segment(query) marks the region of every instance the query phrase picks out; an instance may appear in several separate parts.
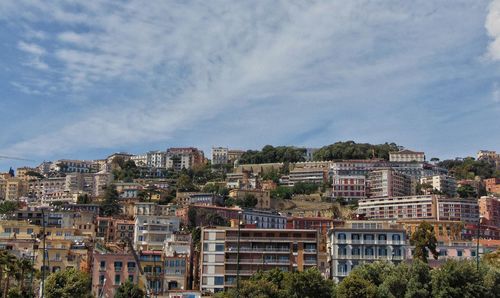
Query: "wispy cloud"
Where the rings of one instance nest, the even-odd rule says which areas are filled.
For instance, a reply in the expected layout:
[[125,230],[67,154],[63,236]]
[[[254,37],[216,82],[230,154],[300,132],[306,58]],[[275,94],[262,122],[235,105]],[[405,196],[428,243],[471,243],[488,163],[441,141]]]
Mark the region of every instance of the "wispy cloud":
[[[431,104],[419,96],[422,90],[446,82],[473,75],[475,67],[458,68],[483,53],[485,49],[470,48],[478,44],[478,32],[484,31],[485,3],[473,4],[450,2],[393,5],[358,1],[313,1],[309,2],[231,1],[210,2],[202,1],[129,1],[125,2],[91,1],[75,4],[59,1],[41,4],[29,1],[9,1],[10,7],[0,11],[0,18],[21,20],[29,25],[50,23],[50,30],[42,31],[43,26],[37,27],[46,40],[45,46],[20,40],[17,48],[40,59],[31,66],[40,70],[55,71],[51,83],[70,95],[90,97],[91,103],[79,111],[80,117],[52,132],[34,131],[33,137],[5,147],[5,151],[43,156],[85,148],[113,148],[145,142],[159,142],[178,139],[188,131],[194,140],[212,136],[212,142],[226,142],[235,137],[243,145],[270,140],[277,142],[298,141],[294,134],[304,139],[327,143],[326,137],[350,135],[371,138],[374,134],[372,121],[381,115],[392,115],[377,122],[380,138],[402,122],[399,134],[405,136],[404,130],[419,125],[422,135],[433,128],[433,123],[418,121],[418,116],[435,117],[439,97]],[[498,11],[498,4],[491,4],[486,26],[493,41],[488,49],[492,59],[500,59],[498,19],[491,11]],[[192,129],[207,124],[220,130],[212,134],[201,127],[198,132]],[[13,85],[19,88],[27,83],[16,81]],[[405,109],[411,103],[413,110]]]
[[488,50],[488,55],[491,59],[495,60],[500,61],[500,0],[493,0],[489,6],[488,13],[486,20],[485,26],[487,30],[488,34],[492,40],[489,45]]

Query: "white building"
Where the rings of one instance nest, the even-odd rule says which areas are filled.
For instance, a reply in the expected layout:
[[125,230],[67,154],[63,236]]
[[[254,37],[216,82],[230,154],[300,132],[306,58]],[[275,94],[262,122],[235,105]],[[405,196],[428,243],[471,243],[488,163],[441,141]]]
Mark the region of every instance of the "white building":
[[419,180],[421,184],[427,184],[431,185],[433,190],[436,190],[451,197],[453,197],[457,195],[457,185],[456,181],[453,177],[445,175],[434,175],[432,176],[423,177]]
[[134,232],[134,244],[136,249],[145,250],[162,250],[164,246],[164,242],[170,237],[173,232],[179,231],[180,221],[179,217],[171,216],[139,215],[137,215],[135,219]]
[[341,226],[336,226],[328,232],[328,246],[331,263],[331,275],[334,280],[339,282],[352,271],[355,267],[364,263],[368,263],[379,260],[391,261],[395,263],[400,262],[406,259],[406,233],[403,227],[397,224],[385,221],[347,221]]
[[211,161],[212,165],[227,164],[228,162],[228,152],[230,150],[226,147],[212,147],[211,157]]
[[425,153],[423,152],[419,152],[408,150],[404,149],[406,150],[401,150],[397,152],[390,152],[389,154],[389,158],[390,162],[424,162],[425,160]]

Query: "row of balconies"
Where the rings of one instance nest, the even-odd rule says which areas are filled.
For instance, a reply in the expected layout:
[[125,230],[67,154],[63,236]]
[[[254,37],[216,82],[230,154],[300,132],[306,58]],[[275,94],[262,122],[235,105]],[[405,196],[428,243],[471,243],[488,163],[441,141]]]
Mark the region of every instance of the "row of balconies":
[[335,244],[367,244],[388,245],[405,245],[407,241],[403,240],[369,240],[359,239],[355,240],[347,239],[335,239]]
[[385,255],[352,255],[346,254],[348,255],[338,255],[337,254],[336,259],[344,260],[348,260],[352,259],[356,260],[357,259],[361,259],[376,260],[374,259],[381,260],[402,260],[404,256],[400,255],[399,256]]
[[[292,237],[244,237],[240,237],[240,242],[254,242],[258,241],[271,242],[292,242],[296,241],[303,242],[316,242],[318,238],[314,237],[313,238],[299,237],[296,238]],[[226,241],[238,241],[238,237],[231,236],[227,236],[229,237],[226,237]]]

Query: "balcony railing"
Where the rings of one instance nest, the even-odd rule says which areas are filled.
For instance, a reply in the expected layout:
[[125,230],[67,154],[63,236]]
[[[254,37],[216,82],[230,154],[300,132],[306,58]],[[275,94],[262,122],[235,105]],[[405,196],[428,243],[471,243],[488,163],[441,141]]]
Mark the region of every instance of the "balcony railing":
[[[290,250],[290,248],[283,247],[240,247],[240,252],[254,251],[257,252],[289,252]],[[226,247],[226,252],[237,252],[237,247]]]

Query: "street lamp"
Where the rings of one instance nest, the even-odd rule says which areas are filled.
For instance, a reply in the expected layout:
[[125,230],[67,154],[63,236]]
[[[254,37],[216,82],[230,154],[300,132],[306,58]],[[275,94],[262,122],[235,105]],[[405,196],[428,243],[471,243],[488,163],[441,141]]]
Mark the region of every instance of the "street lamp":
[[240,241],[241,223],[241,219],[242,211],[238,211],[238,226],[237,245],[237,281],[236,279],[237,285],[237,298],[239,298],[239,283],[240,265],[240,255],[239,257],[240,251]]
[[479,244],[481,225],[481,220],[483,217],[481,214],[478,219],[477,237],[476,254],[476,263],[477,271],[479,271],[479,263],[480,259],[479,252]]

